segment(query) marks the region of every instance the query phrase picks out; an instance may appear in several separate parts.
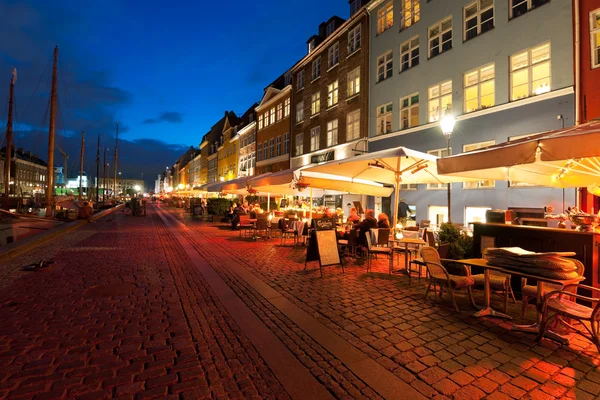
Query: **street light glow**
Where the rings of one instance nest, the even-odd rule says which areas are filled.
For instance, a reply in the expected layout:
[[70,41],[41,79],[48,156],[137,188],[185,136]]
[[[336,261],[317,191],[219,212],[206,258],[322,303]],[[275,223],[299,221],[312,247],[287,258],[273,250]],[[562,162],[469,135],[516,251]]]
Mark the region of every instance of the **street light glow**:
[[441,120],[440,125],[444,136],[450,136],[453,132],[454,127],[456,122],[454,117],[452,116],[446,116]]
[[139,185],[135,185],[134,189],[136,189],[134,190],[138,192],[142,189],[141,188]]

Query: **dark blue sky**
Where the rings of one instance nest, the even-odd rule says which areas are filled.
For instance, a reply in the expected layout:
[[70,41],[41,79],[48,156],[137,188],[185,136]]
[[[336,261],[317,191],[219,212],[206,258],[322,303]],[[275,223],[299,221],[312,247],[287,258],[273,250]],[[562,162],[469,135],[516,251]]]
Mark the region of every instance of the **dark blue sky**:
[[[259,101],[264,88],[306,53],[306,39],[317,31],[318,24],[335,14],[347,19],[349,8],[346,0],[305,0],[301,6],[296,2],[276,0],[260,0],[253,2],[234,0],[223,2],[180,0],[171,1],[105,0],[96,5],[87,5],[93,2],[68,0],[0,1],[0,36],[0,93],[7,91],[12,67],[18,68],[15,127],[18,145],[46,157],[47,127],[46,112],[51,71],[47,67],[55,44],[59,45],[60,57],[59,69],[60,135],[57,142],[72,154],[73,164],[78,156],[78,143],[71,136],[84,129],[89,136],[86,158],[94,161],[96,134],[101,133],[103,145],[114,148],[114,122],[119,119],[123,141],[119,150],[124,175],[154,177],[166,165],[171,164],[190,145],[198,146],[203,134],[229,109],[241,114],[255,101]],[[0,113],[0,120],[5,121],[7,107],[4,101]]]

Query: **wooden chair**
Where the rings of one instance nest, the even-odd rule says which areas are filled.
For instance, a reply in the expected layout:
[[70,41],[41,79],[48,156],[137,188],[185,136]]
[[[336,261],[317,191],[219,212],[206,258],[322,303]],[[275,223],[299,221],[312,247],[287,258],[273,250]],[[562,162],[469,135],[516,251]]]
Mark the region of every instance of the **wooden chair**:
[[371,271],[370,270],[371,260],[371,255],[375,255],[379,254],[386,255],[389,259],[389,275],[392,271],[393,255],[392,248],[388,247],[381,247],[372,245],[372,240],[370,232],[365,235],[367,242],[367,272]]
[[[521,283],[522,301],[521,318],[523,318],[525,314],[526,309],[531,299],[537,299],[537,285],[532,285],[528,284],[527,278],[522,278]],[[552,291],[562,290],[562,285],[556,284],[546,283],[543,290],[542,295],[543,296]],[[577,274],[580,276],[584,276],[585,267],[583,263],[578,260],[574,259],[570,259],[577,265]]]
[[244,236],[247,236],[248,231],[254,228],[254,225],[249,222],[250,218],[248,214],[241,214],[243,215],[239,215],[240,219],[238,227],[240,231],[240,238],[242,234],[242,232],[244,232]]
[[[499,291],[503,295],[504,303],[503,308],[503,312],[506,313],[507,311],[509,295],[512,297],[513,302],[516,303],[516,299],[513,291],[511,285],[511,275],[493,271],[490,271],[490,289],[492,290]],[[483,286],[485,281],[484,274],[480,274],[472,275],[476,286]]]
[[446,269],[441,263],[441,259],[436,249],[430,246],[424,246],[421,250],[421,256],[427,267],[429,274],[429,284],[425,294],[425,300],[430,290],[434,290],[434,304],[436,301],[438,293],[442,298],[443,290],[445,287],[451,298],[454,307],[457,312],[460,312],[455,299],[455,290],[465,288],[467,289],[470,300],[474,307],[476,307],[472,293],[472,288],[474,281],[470,274],[469,269],[463,265],[464,271],[464,275],[452,275],[448,273]]
[[[600,293],[600,289],[580,284],[572,284],[564,286],[561,290],[552,291],[546,295],[542,308],[542,320],[536,341],[540,341],[546,332],[550,320],[554,318],[559,319],[565,325],[579,334],[591,340],[600,353],[600,339],[599,335],[600,323],[600,297],[592,298],[577,294],[577,290],[580,288],[594,292]],[[578,321],[586,330],[579,329],[572,325],[570,320]],[[591,307],[581,304],[581,302],[590,303]],[[580,300],[579,304],[573,300]]]
[[[252,227],[253,233],[254,231],[253,238],[256,239],[259,237],[269,237],[269,232],[268,219],[266,218],[258,218],[256,222],[256,225]],[[259,235],[264,231],[264,235],[260,236]]]
[[377,241],[377,246],[380,246],[389,247],[389,240],[391,229],[389,228],[379,228],[378,232]]
[[281,241],[280,245],[282,245],[287,242],[287,240],[290,236],[294,240],[294,244],[295,246],[296,238],[296,234],[295,230],[290,228],[286,223],[284,219],[283,218],[279,220],[278,225],[281,235]]

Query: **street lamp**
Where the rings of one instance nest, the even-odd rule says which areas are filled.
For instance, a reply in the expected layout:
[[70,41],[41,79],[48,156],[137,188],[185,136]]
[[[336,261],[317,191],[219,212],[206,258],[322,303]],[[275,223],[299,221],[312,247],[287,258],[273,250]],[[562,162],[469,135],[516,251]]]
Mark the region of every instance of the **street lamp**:
[[[454,117],[450,116],[446,116],[440,121],[440,126],[443,134],[446,139],[447,143],[447,156],[450,156],[450,139],[455,125],[455,121]],[[451,183],[447,183],[447,192],[448,214],[448,222],[451,222]]]

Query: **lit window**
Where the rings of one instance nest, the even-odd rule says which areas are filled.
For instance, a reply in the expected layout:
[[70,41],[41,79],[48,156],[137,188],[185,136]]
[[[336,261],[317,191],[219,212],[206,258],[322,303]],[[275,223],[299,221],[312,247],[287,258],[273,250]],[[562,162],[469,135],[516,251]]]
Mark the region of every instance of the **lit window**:
[[353,53],[359,49],[361,45],[361,25],[359,24],[348,32],[348,53],[349,55]]
[[438,121],[452,110],[452,81],[446,81],[435,85],[428,88],[428,118],[429,122],[434,122]]
[[[463,182],[463,188],[469,189],[482,188],[492,188],[496,185],[494,180],[480,180],[482,181],[468,182]],[[463,150],[464,152],[468,152],[484,148],[495,144],[495,141],[491,141],[481,142],[472,144],[464,145]]]
[[284,117],[288,117],[290,113],[290,100],[289,98],[285,100],[284,105]]
[[600,9],[593,11],[590,15],[590,24],[591,46],[591,58],[592,68],[596,68],[600,67]]
[[514,55],[510,58],[511,67],[511,100],[517,100],[531,96],[545,93],[550,91],[550,42]]
[[320,77],[321,73],[321,60],[322,59],[318,58],[312,63],[312,79],[313,81]]
[[377,108],[376,133],[378,135],[386,134],[392,131],[392,110],[393,108],[392,103],[387,103],[389,104],[382,105]]
[[331,46],[328,50],[328,68],[331,68],[335,66],[339,63],[339,42],[337,42]]
[[329,121],[327,124],[327,147],[336,145],[338,142],[338,121],[336,118],[335,120]]
[[[445,148],[441,149],[431,150],[427,152],[428,154],[433,155],[437,157],[445,157],[449,155],[447,149]],[[437,184],[429,184],[427,185],[427,189],[446,189],[448,185],[440,183],[435,183]],[[450,148],[450,156],[452,153],[452,148]],[[430,209],[431,211],[431,207],[435,207],[430,205]],[[432,221],[435,220],[430,218]],[[441,206],[440,209],[442,208]]]
[[419,65],[419,37],[417,36],[405,42],[400,46],[400,72],[404,71],[412,67]]
[[360,67],[355,68],[355,69],[348,73],[347,79],[348,85],[348,90],[347,96],[350,97],[355,95],[359,93],[360,91]]
[[269,126],[269,114],[267,111],[264,115],[264,127],[267,128],[265,127]]
[[401,26],[401,31],[411,26],[420,20],[420,0],[403,0],[402,2],[403,6]]
[[418,184],[400,184],[400,191],[411,190],[418,190]]
[[467,113],[494,106],[495,104],[495,70],[494,63],[477,69],[464,74],[464,97],[465,101],[464,110]]
[[400,99],[400,130],[411,128],[419,125],[419,95],[420,94],[416,93],[409,96]]
[[295,152],[296,156],[302,155],[303,153],[303,133],[300,133],[295,135]]
[[451,49],[452,49],[452,19],[451,17],[429,28],[429,58],[431,58]]
[[510,18],[514,18],[519,16],[533,9],[549,2],[551,0],[509,0],[510,14]]
[[393,53],[391,50],[383,55],[377,58],[377,83],[392,76],[393,70]]
[[259,130],[263,128],[263,115],[261,115],[263,114],[259,115],[258,120],[258,128]]
[[346,142],[347,142],[360,138],[360,109],[354,111],[347,114]]
[[320,113],[320,92],[315,92],[317,93],[312,94],[311,105],[311,115],[315,115],[319,113]]
[[466,41],[471,39],[494,28],[494,0],[477,0],[463,9],[464,13],[464,40]]
[[393,2],[389,2],[378,10],[377,16],[378,18],[377,33],[380,34],[393,26]]
[[296,122],[298,123],[303,121],[304,119],[304,106],[303,101],[301,101],[297,103],[296,110]]
[[338,82],[337,80],[331,84],[328,85],[328,97],[327,101],[328,107],[330,107],[337,104],[338,102]]
[[289,140],[290,138],[289,133],[285,133],[284,136],[284,143],[283,154],[288,154],[289,152]]
[[311,136],[310,139],[310,152],[314,151],[319,150],[320,134],[320,127],[318,126],[313,128],[312,128],[310,132]]
[[283,104],[279,103],[277,106],[277,121],[281,120],[283,117]]
[[270,124],[274,124],[275,122],[276,112],[276,108],[274,107],[270,109]]
[[304,71],[300,71],[297,75],[297,90],[300,90],[304,88]]

